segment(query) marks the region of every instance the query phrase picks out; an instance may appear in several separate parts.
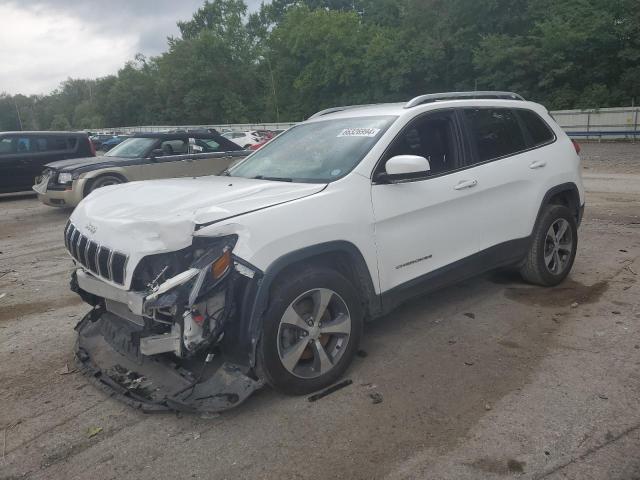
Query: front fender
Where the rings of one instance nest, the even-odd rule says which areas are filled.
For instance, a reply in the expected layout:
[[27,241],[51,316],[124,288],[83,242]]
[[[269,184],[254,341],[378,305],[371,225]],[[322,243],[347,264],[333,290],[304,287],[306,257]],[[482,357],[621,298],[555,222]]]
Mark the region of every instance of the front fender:
[[363,299],[367,306],[366,310],[369,317],[378,316],[382,311],[380,297],[376,294],[373,282],[362,254],[354,244],[346,241],[332,241],[314,245],[290,252],[273,261],[264,272],[251,264],[239,258],[234,259],[242,268],[252,271],[253,278],[246,280],[246,284],[243,292],[238,292],[237,301],[238,309],[235,322],[231,322],[225,332],[224,344],[225,354],[239,364],[254,367],[256,350],[257,345],[262,332],[262,321],[269,304],[269,292],[274,281],[282,271],[288,267],[325,254],[336,253],[342,253],[348,255],[353,271],[357,278]]

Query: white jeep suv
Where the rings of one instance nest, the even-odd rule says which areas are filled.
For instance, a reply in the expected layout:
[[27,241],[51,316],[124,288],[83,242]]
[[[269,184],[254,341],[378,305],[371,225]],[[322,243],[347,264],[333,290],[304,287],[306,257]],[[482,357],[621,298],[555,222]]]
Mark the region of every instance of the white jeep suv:
[[577,148],[542,106],[508,92],[460,92],[420,96],[405,104],[341,107],[322,111],[279,136],[221,176],[136,182],[98,189],[76,207],[65,230],[65,244],[77,264],[71,287],[95,308],[78,324],[77,360],[94,381],[126,401],[146,410],[180,409],[218,411],[238,404],[266,382],[283,393],[304,394],[330,385],[345,372],[357,349],[364,321],[385,314],[406,299],[497,267],[514,266],[526,281],[545,286],[555,286],[569,274],[576,253],[577,231],[585,203]]

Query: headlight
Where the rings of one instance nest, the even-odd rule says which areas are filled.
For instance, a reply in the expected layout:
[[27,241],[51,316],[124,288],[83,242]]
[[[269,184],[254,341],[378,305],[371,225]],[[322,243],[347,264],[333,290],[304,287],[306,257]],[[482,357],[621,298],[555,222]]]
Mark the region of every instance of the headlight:
[[70,183],[73,181],[73,177],[72,173],[60,173],[58,176],[58,183],[61,184],[65,184]]

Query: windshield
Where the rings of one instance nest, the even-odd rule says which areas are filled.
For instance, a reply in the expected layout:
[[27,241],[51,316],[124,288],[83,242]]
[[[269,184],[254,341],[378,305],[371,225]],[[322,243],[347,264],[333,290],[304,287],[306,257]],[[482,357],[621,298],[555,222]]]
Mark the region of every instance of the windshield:
[[157,139],[155,138],[128,138],[108,151],[104,156],[113,157],[136,158],[144,157],[148,150],[156,143]]
[[342,177],[348,173],[362,160],[397,117],[393,116],[380,116],[378,117],[362,117],[331,120],[302,124],[292,128],[272,140],[255,153],[228,171],[230,176],[286,181],[320,183],[330,182]]

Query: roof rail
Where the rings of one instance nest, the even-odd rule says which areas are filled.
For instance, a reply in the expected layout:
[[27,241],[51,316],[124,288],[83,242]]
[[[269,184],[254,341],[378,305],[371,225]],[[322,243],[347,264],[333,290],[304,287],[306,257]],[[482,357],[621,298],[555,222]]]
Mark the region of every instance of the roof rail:
[[370,106],[373,104],[364,104],[362,105],[358,105],[344,106],[328,108],[320,111],[309,117],[307,120],[313,119],[322,116],[332,113],[338,112],[351,109]]
[[404,107],[406,109],[414,107],[423,104],[446,100],[461,99],[498,99],[517,100],[524,101],[525,99],[518,94],[512,92],[496,91],[472,91],[468,92],[452,92],[428,94],[416,97],[409,101]]

